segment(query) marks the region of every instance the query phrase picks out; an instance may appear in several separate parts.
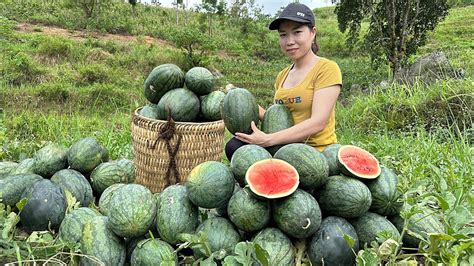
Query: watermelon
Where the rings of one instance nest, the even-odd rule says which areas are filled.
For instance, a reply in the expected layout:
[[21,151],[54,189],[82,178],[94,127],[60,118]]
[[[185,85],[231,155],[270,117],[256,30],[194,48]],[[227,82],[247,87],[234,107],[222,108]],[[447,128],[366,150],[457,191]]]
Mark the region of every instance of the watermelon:
[[80,265],[97,265],[96,261],[91,259],[90,257],[94,257],[100,261],[105,265],[124,265],[125,261],[126,253],[125,245],[123,240],[113,233],[109,226],[108,218],[104,216],[98,216],[93,218],[84,224],[82,233],[81,244],[81,253],[88,256],[81,256]]
[[156,104],[151,104],[151,103],[142,107],[138,112],[140,116],[155,120],[158,119],[158,109]]
[[299,174],[301,187],[307,189],[315,189],[324,184],[328,176],[329,170],[329,166],[327,160],[323,154],[311,146],[301,143],[294,143],[283,146],[274,154],[274,158],[283,160],[295,167]]
[[157,206],[156,225],[161,239],[173,245],[179,243],[178,235],[182,233],[193,233],[198,225],[198,216],[199,214],[198,207],[192,204],[188,197],[188,192],[185,186],[177,184],[178,185],[173,185],[166,188],[157,196]]
[[178,259],[177,255],[172,246],[165,242],[157,239],[144,239],[139,242],[136,246],[132,253],[130,262],[132,266],[135,265],[178,265]]
[[245,183],[245,176],[248,168],[256,162],[266,159],[272,158],[272,155],[264,148],[260,146],[252,144],[248,144],[250,145],[245,145],[237,149],[232,156],[230,163],[230,168],[236,180],[242,187]]
[[133,181],[129,179],[130,177],[126,170],[119,164],[115,161],[108,162],[102,163],[95,168],[91,173],[90,178],[93,190],[97,193],[100,194],[108,187],[114,184],[121,183],[129,183]]
[[[432,210],[424,210],[414,214],[408,218],[407,223],[407,231],[403,235],[403,246],[413,248],[418,248],[421,241],[420,237],[427,241],[429,233],[445,233],[444,227],[439,218]],[[402,232],[404,225],[404,220],[398,214],[389,218],[389,220],[393,223],[400,233]]]
[[282,198],[291,195],[298,188],[299,180],[299,176],[297,170],[291,165],[283,160],[275,159],[264,159],[253,164],[247,171],[245,180],[252,192],[259,197],[270,199]]
[[140,237],[127,238],[125,239],[126,255],[126,263],[130,263],[133,252],[137,246],[139,242],[147,238],[144,237],[146,236],[138,236]]
[[396,227],[388,220],[382,216],[371,212],[367,212],[362,215],[350,221],[356,231],[357,235],[359,239],[360,246],[363,247],[367,244],[369,246],[372,241],[377,241],[381,244],[385,241],[382,239],[377,239],[382,232],[389,235],[391,239],[397,240],[401,237]]
[[148,76],[145,81],[144,86],[144,95],[150,102],[155,104],[159,102],[159,101],[165,93],[173,89],[183,87],[184,83],[184,72],[177,66],[173,64],[163,64],[154,68]]
[[156,214],[156,202],[151,192],[144,186],[137,184],[126,184],[115,191],[112,195],[108,206],[109,208],[108,216],[110,221],[110,227],[118,236],[125,237],[135,237],[145,234],[151,226]]
[[379,163],[376,157],[367,151],[359,147],[351,145],[344,145],[339,148],[337,157],[337,161],[340,169],[343,174],[353,177],[361,179],[373,179],[377,178],[380,174],[381,170]]
[[187,71],[184,77],[186,88],[192,91],[198,95],[205,95],[210,93],[214,90],[215,82],[215,78],[213,74],[207,69],[203,67],[194,67]]
[[295,250],[291,241],[283,232],[276,228],[265,228],[258,233],[252,240],[252,242],[256,243],[262,247],[268,253],[269,257],[269,265],[293,265],[295,258]]
[[[353,226],[349,222],[342,218],[334,216],[328,216],[322,220],[320,227],[318,230],[309,241],[309,247],[307,251],[309,257],[312,265],[354,265],[355,261],[355,255],[359,249],[358,236]],[[344,235],[347,235],[355,241],[353,246],[349,246],[349,243],[344,239]]]
[[0,179],[0,197],[3,204],[10,206],[14,206],[20,201],[25,190],[33,186],[33,184],[44,179],[40,176],[35,174],[18,174],[16,175],[10,175],[4,179]]
[[17,162],[7,161],[3,161],[1,162],[0,163],[0,180],[6,177],[11,173],[17,168],[19,164]]
[[326,183],[316,194],[321,208],[325,213],[346,218],[350,218],[357,217],[368,211],[372,203],[372,199],[370,191],[364,183],[356,179],[344,176],[331,176]]
[[13,174],[19,174],[34,173],[34,159],[32,158],[28,158],[19,162],[18,167],[10,173]]
[[[218,215],[221,216],[227,216],[227,212],[228,204],[221,206],[215,209]],[[241,190],[242,189],[239,184],[239,183],[236,182],[234,186],[233,196],[236,192],[237,192]]]
[[288,197],[272,201],[273,218],[279,229],[288,235],[295,238],[305,238],[309,237],[315,233],[319,227],[321,222],[321,212],[318,203],[312,195],[305,191],[298,188],[293,194]]
[[79,172],[75,170],[71,169],[64,169],[57,172],[51,177],[51,181],[56,184],[63,189],[69,191],[83,207],[87,207],[93,199],[92,189],[90,184],[84,176]]
[[189,174],[187,178],[186,185],[189,199],[196,205],[203,208],[218,208],[228,203],[234,189],[235,180],[232,173],[228,167],[221,162],[213,161],[207,161],[196,166]]
[[174,121],[185,122],[194,122],[199,114],[200,108],[200,103],[199,99],[193,92],[188,89],[184,88],[177,88],[167,92],[160,100],[157,105],[158,111],[158,119],[165,120],[167,119],[170,112],[172,117]]
[[323,154],[326,158],[328,162],[329,168],[329,176],[339,175],[341,173],[337,162],[337,155],[339,150],[342,145],[340,144],[332,144],[328,146],[323,150]]
[[28,229],[32,231],[37,231],[48,230],[48,228],[57,229],[60,225],[65,216],[67,204],[64,194],[61,188],[49,180],[45,179],[37,182],[31,187],[25,190],[21,198],[27,198],[27,202],[20,213],[20,219],[23,225]]
[[[236,244],[240,241],[240,235],[231,222],[226,219],[222,217],[212,217],[207,219],[198,226],[195,233],[203,232],[207,239],[211,253],[218,252],[222,258],[232,253]],[[208,254],[202,254],[198,249],[192,249],[197,257],[206,257]]]
[[269,202],[256,199],[249,190],[248,188],[244,188],[233,194],[228,203],[228,207],[227,212],[228,216],[231,221],[237,228],[246,232],[254,232],[260,230],[265,227],[270,220],[271,216],[270,215],[271,210]]
[[36,152],[33,157],[34,161],[33,166],[33,172],[46,178],[50,178],[54,173],[62,169],[66,169],[68,165],[67,160],[67,149],[59,145],[55,144],[49,144]]
[[397,189],[398,180],[397,177],[391,169],[382,166],[380,176],[374,180],[370,180],[367,185],[372,195],[372,203],[370,209],[371,211],[379,214],[385,216],[398,214],[403,204],[401,200],[401,193]]
[[114,184],[106,188],[102,194],[100,196],[99,200],[98,205],[100,212],[104,215],[108,215],[109,211],[109,206],[110,200],[113,194],[116,190],[125,185],[126,184],[120,183],[116,183],[118,184]]
[[94,217],[100,216],[100,213],[92,209],[86,207],[82,207],[72,211],[72,212],[66,215],[61,224],[59,230],[59,235],[62,240],[67,243],[73,244],[80,243],[82,235],[83,228],[85,223],[92,220],[93,216]]
[[231,134],[235,134],[237,132],[246,133],[248,134],[252,132],[251,127],[251,121],[254,121],[257,126],[259,119],[259,107],[255,98],[248,90],[241,88],[234,88],[227,93],[224,99],[222,110],[223,119],[226,127]]
[[135,182],[136,177],[135,172],[135,167],[133,161],[125,158],[121,158],[123,159],[116,160],[116,163],[122,167],[127,174],[128,176],[128,182],[131,183]]
[[201,101],[200,110],[201,114],[206,120],[210,121],[214,121],[221,120],[222,116],[221,111],[223,103],[225,97],[225,93],[221,91],[214,91],[209,94],[202,97]]
[[96,167],[100,164],[109,160],[108,151],[94,138],[84,138],[74,143],[73,143],[69,149],[67,156],[68,163],[71,169],[77,170],[83,174],[88,174]]
[[[289,110],[285,105],[281,104],[275,104],[268,107],[266,111],[263,118],[261,126],[261,130],[266,133],[273,133],[292,127],[294,124],[293,118]],[[274,155],[278,149],[284,145],[275,145],[267,148],[272,155]]]

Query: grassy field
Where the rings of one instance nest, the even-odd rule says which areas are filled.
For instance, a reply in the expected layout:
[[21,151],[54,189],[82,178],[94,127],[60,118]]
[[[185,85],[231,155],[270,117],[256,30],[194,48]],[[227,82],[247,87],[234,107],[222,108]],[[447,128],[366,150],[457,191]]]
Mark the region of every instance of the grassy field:
[[[172,62],[186,70],[190,66],[183,52],[170,42],[172,31],[166,29],[175,24],[174,11],[140,6],[136,10],[141,16],[133,16],[129,5],[117,5],[108,12],[103,12],[93,21],[84,20],[78,12],[47,1],[27,1],[17,5],[13,0],[0,3],[0,98],[0,160],[20,160],[31,157],[34,152],[50,141],[68,146],[82,137],[93,136],[109,149],[111,158],[133,158],[130,125],[133,110],[147,103],[143,95],[143,82],[150,71],[157,65]],[[345,47],[344,34],[337,31],[337,22],[331,8],[318,9],[318,39],[321,45],[321,55],[336,61],[340,65],[344,80],[343,94],[337,106],[337,132],[340,143],[357,145],[370,151],[380,159],[381,163],[395,170],[400,180],[399,189],[405,193],[407,214],[425,206],[431,206],[443,219],[447,234],[428,239],[417,254],[431,263],[472,265],[474,250],[473,235],[474,177],[474,131],[472,122],[474,115],[474,82],[472,75],[474,68],[474,26],[474,6],[450,9],[450,14],[429,37],[428,43],[411,60],[428,53],[441,50],[446,52],[453,66],[465,70],[466,78],[462,80],[443,80],[431,85],[417,83],[411,86],[393,84],[381,87],[379,82],[389,79],[389,68],[374,70],[370,67],[370,60],[362,48],[351,51]],[[224,75],[218,82],[220,89],[229,83],[249,89],[264,107],[272,103],[274,76],[289,62],[279,58],[277,46],[273,46],[275,58],[265,59],[252,55],[253,48],[262,44],[254,43],[243,48],[241,35],[224,30],[228,20],[215,24],[216,40],[223,49],[210,54],[205,66]],[[391,254],[387,261],[393,263],[411,256],[404,251]],[[350,90],[352,84],[362,85],[369,92],[357,93]],[[268,34],[265,40],[277,44],[276,35]],[[105,33],[122,34],[120,38],[108,37]],[[32,259],[32,252],[20,255],[25,259]],[[161,38],[159,45],[146,36]],[[190,21],[199,20],[199,15],[190,15]],[[253,26],[261,30],[264,20]],[[74,15],[80,19],[72,21],[69,17]],[[146,25],[163,25],[155,28]],[[67,29],[61,32],[50,29]],[[227,131],[226,140],[231,137]],[[376,253],[372,248],[366,251]]]

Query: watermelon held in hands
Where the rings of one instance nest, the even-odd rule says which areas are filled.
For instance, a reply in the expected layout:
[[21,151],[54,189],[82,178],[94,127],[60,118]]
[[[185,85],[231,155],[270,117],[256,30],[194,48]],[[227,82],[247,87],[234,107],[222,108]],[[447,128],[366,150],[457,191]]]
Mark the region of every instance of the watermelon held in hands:
[[241,88],[234,88],[226,94],[222,108],[222,114],[225,125],[228,130],[231,134],[235,134],[237,132],[246,133],[248,134],[252,132],[251,127],[251,122],[253,121],[258,125],[259,117],[259,107],[255,98],[248,90]]
[[203,67],[194,67],[187,71],[184,77],[186,88],[192,91],[198,95],[205,95],[210,93],[214,90],[215,82],[215,78],[213,74],[207,69]]
[[291,165],[283,160],[275,159],[265,159],[255,163],[247,170],[245,179],[251,191],[257,196],[268,199],[274,199],[288,196],[295,192],[299,184],[299,176],[297,170]]
[[376,157],[367,151],[361,148],[351,145],[344,145],[339,148],[337,158],[339,167],[342,173],[349,176],[361,179],[374,179],[378,177],[381,172],[381,168],[378,161]]
[[176,88],[182,88],[184,84],[184,72],[177,66],[173,64],[163,64],[154,68],[148,76],[145,81],[144,88],[144,94],[147,99],[152,103],[156,104],[166,92]]
[[[261,130],[267,134],[276,132],[292,127],[294,124],[293,118],[289,110],[285,105],[281,104],[274,104],[269,107],[265,112],[262,122],[261,126]],[[283,145],[275,145],[267,148],[273,156]]]

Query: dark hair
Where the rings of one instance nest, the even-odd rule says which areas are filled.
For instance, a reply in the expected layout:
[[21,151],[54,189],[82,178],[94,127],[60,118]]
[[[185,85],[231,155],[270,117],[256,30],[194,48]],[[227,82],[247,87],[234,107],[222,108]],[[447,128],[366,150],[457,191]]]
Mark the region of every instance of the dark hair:
[[[317,41],[316,34],[313,42],[311,48],[314,54],[317,54],[318,50],[319,52],[320,47]],[[310,24],[306,24],[306,25],[310,30],[313,29],[314,25]]]

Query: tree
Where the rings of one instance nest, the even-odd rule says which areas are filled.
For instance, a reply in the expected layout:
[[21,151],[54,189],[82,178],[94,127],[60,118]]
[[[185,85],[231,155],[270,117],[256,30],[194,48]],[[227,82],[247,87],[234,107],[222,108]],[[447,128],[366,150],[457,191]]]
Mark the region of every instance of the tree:
[[394,78],[396,78],[409,56],[416,53],[417,48],[425,44],[428,31],[434,30],[437,25],[448,13],[449,6],[446,0],[346,0],[332,1],[337,4],[335,11],[337,17],[340,31],[344,32],[349,29],[347,41],[350,48],[356,43],[358,39],[362,21],[367,18],[369,21],[369,26],[368,31],[365,36],[365,44],[371,56],[372,62],[374,66],[378,66],[382,62],[388,61]]
[[208,31],[210,37],[212,34],[212,20],[213,14],[217,12],[218,10],[218,4],[217,0],[203,0],[201,5],[204,10],[206,11],[208,18]]

